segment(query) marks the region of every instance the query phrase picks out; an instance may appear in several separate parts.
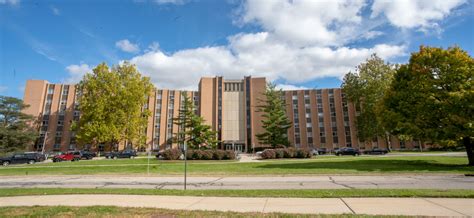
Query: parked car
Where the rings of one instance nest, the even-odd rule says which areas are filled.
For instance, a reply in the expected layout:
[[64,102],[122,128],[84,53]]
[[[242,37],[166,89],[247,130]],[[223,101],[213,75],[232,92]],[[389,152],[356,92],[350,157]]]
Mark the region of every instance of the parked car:
[[13,154],[13,155],[5,157],[0,158],[0,162],[3,166],[7,166],[11,164],[22,164],[26,163],[30,164],[33,164],[38,161],[37,160],[35,156],[26,154]]
[[116,152],[109,152],[105,154],[105,157],[108,159],[127,158],[134,159],[137,155],[136,151],[132,150],[122,150],[124,151]]
[[320,148],[317,150],[319,155],[327,154],[327,149],[325,148]]
[[54,156],[53,158],[53,162],[71,161],[79,161],[81,158],[81,156],[79,152],[66,152],[68,153],[64,153]]
[[367,154],[373,154],[371,155],[379,154],[384,155],[388,153],[388,150],[379,148],[373,148],[370,150],[365,150],[364,153]]
[[91,160],[93,158],[97,156],[97,154],[96,153],[91,151],[87,151],[83,150],[84,151],[77,151],[80,153],[81,157],[81,159]]
[[27,155],[29,159],[34,159],[36,163],[37,162],[41,162],[45,160],[46,160],[46,156],[43,154],[39,152],[26,152],[23,154]]
[[312,150],[311,148],[312,155],[314,156],[318,156],[319,155],[319,151],[318,150],[313,148]]
[[361,154],[361,152],[357,149],[350,147],[345,147],[335,150],[335,154],[336,156],[345,155],[350,155],[357,156]]

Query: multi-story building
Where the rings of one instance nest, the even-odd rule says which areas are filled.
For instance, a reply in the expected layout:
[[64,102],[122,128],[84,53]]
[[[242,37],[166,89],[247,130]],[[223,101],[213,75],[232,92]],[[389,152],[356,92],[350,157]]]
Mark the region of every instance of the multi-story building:
[[[266,86],[266,78],[258,78],[246,77],[241,80],[226,80],[222,77],[211,78],[202,78],[199,84],[198,91],[188,91],[161,89],[156,89],[148,95],[148,103],[144,106],[153,113],[148,119],[148,125],[146,131],[147,140],[142,149],[165,149],[179,146],[171,140],[180,131],[179,126],[173,124],[173,118],[177,117],[185,94],[193,100],[196,111],[217,134],[221,149],[233,149],[243,152],[250,152],[266,146],[259,142],[256,135],[264,131],[261,124],[263,113],[258,111]],[[370,142],[362,142],[358,140],[355,122],[357,112],[353,104],[348,101],[340,88],[332,89],[314,89],[285,91],[283,97],[286,103],[287,116],[294,125],[288,130],[288,135],[291,145],[297,147],[324,148],[331,150],[340,147],[356,147],[368,149],[374,147],[387,147],[385,139],[380,138]],[[77,146],[74,132],[70,131],[72,122],[79,119],[80,113],[76,99],[75,85],[61,84],[52,84],[42,80],[28,80],[25,87],[24,102],[30,106],[23,112],[37,117],[39,132],[39,138],[31,150],[58,151],[65,151],[83,148],[89,145]],[[412,149],[417,147],[416,142],[401,142],[395,137],[390,137],[390,144],[393,149]],[[108,149],[103,145],[99,145],[98,150]],[[125,145],[121,144],[119,149],[123,149]]]

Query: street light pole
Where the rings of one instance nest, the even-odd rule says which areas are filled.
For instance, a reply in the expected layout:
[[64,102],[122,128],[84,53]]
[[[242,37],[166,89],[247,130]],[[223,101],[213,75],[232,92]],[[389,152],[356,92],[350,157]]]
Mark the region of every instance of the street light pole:
[[186,190],[187,180],[187,148],[186,141],[184,141],[184,148],[183,146],[184,150],[184,190]]

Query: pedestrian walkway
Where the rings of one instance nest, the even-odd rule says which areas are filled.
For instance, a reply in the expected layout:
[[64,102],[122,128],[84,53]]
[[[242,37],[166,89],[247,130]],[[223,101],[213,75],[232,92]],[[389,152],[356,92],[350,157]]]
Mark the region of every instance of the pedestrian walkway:
[[31,206],[35,205],[44,206],[100,206],[142,207],[159,208],[181,210],[201,210],[247,212],[260,212],[267,213],[274,212],[308,214],[357,214],[380,215],[401,215],[424,216],[474,216],[474,199],[436,198],[254,198],[232,197],[207,197],[173,196],[129,195],[45,195],[41,196],[27,196],[5,197],[0,197],[0,206]]

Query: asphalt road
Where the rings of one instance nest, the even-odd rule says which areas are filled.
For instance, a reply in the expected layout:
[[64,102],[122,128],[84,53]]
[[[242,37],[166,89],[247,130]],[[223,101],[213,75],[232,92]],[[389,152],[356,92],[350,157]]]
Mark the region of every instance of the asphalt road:
[[[461,175],[421,175],[387,176],[344,176],[285,176],[245,177],[188,177],[187,184],[188,189],[370,189],[474,189],[474,177],[470,177]],[[32,188],[36,187],[51,188],[134,188],[157,189],[183,189],[183,177],[110,176],[101,175],[87,176],[71,175],[73,176],[4,176],[0,177],[0,188]]]

